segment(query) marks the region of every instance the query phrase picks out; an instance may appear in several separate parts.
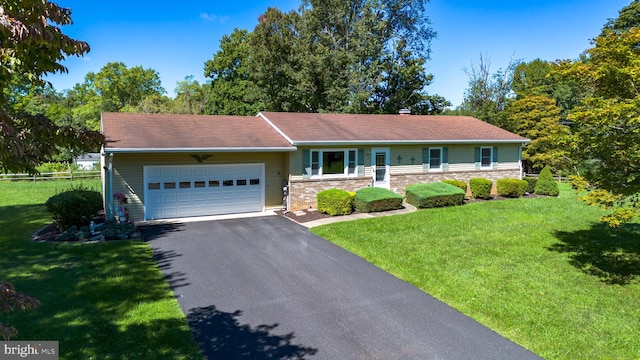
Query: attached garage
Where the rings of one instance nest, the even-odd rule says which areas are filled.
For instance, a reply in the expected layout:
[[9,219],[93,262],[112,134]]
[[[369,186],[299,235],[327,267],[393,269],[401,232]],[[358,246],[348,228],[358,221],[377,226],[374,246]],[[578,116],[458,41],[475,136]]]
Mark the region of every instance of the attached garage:
[[238,213],[263,211],[265,206],[265,171],[264,164],[235,164],[231,165],[159,166],[144,166],[145,197],[145,219],[149,220],[184,217]]
[[[160,114],[103,113],[101,126],[106,141],[102,151],[103,187],[104,204],[106,216],[110,218],[123,206],[131,221],[138,221],[255,212],[283,208],[283,186],[287,184],[289,155],[297,150],[277,131],[260,117],[236,116],[213,116]],[[124,205],[119,204],[120,197],[127,199]]]

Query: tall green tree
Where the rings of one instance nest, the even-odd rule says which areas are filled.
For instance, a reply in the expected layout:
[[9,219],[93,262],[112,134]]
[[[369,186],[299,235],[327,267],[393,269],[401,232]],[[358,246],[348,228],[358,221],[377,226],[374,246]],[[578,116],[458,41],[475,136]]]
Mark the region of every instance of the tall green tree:
[[107,64],[96,73],[90,72],[86,75],[83,83],[76,84],[72,90],[66,94],[73,107],[73,112],[78,122],[85,124],[86,128],[94,130],[99,129],[100,113],[105,112],[134,111],[144,100],[161,99],[165,91],[161,84],[158,72],[152,69],[145,69],[140,66],[128,68],[123,62],[112,62]]
[[494,73],[492,73],[491,66],[491,61],[485,56],[481,55],[477,66],[472,64],[471,68],[466,70],[467,75],[469,78],[468,87],[459,110],[461,113],[470,115],[492,124],[500,124],[504,122],[504,110],[508,104],[513,98],[513,93],[512,88],[514,72],[518,62],[511,60],[505,70],[499,69]]
[[71,11],[52,2],[41,0],[8,0],[0,3],[0,90],[0,131],[0,172],[36,172],[36,166],[42,162],[51,160],[60,148],[74,148],[79,152],[97,149],[103,141],[101,134],[94,132],[80,131],[69,126],[58,126],[43,114],[33,115],[27,111],[17,110],[10,104],[5,91],[16,77],[25,81],[24,86],[43,86],[46,82],[42,79],[46,74],[68,71],[61,61],[71,55],[81,56],[89,51],[88,43],[73,39],[62,33],[59,26],[71,24]]
[[192,76],[188,76],[183,80],[178,82],[175,89],[176,96],[173,102],[173,110],[175,113],[186,114],[204,114],[206,109],[207,104],[211,90],[209,84],[205,84],[201,85],[198,81],[194,80]]
[[604,26],[600,35],[606,35],[606,33],[611,32],[619,33],[627,31],[634,27],[640,27],[640,0],[634,0],[628,5],[621,9],[617,18],[609,19]]
[[[37,164],[52,158],[60,147],[72,147],[79,150],[88,150],[98,147],[104,140],[100,133],[94,132],[82,132],[66,126],[58,126],[42,114],[33,115],[26,111],[18,110],[8,99],[7,90],[15,79],[25,79],[23,87],[44,85],[43,76],[50,73],[68,71],[60,62],[69,55],[82,55],[90,51],[87,43],[70,38],[62,33],[59,26],[71,23],[71,11],[52,2],[43,0],[6,0],[0,3],[0,172],[19,172],[24,171],[35,173]],[[39,301],[15,289],[12,284],[0,280],[0,313],[33,309],[39,306]],[[0,323],[0,334],[5,341],[17,335],[17,328]]]
[[599,192],[590,200],[604,204],[610,204],[609,198],[617,198],[625,205],[632,204],[632,206],[621,206],[610,216],[604,218],[610,225],[615,226],[629,220],[640,212],[640,203],[631,200],[640,192],[640,126],[640,28],[635,26],[625,29],[617,26],[613,29],[603,28],[603,33],[592,42],[594,46],[586,51],[587,62],[576,63],[567,70],[580,79],[584,87],[593,89],[593,95],[585,99],[569,115],[576,129],[574,156],[589,165],[584,175],[589,182],[605,192]]
[[249,40],[249,34],[247,30],[236,29],[229,35],[224,35],[220,42],[220,48],[213,58],[205,62],[204,75],[211,79],[210,91],[205,91],[206,101],[203,113],[221,115],[254,115],[264,108],[261,92],[253,77],[253,70],[251,60],[251,46]]
[[[261,98],[264,102],[265,110],[272,111],[284,111],[301,112],[308,108],[299,86],[304,67],[302,63],[302,54],[296,47],[301,20],[299,12],[293,11],[284,13],[275,8],[270,8],[258,18],[258,23],[250,37],[250,51],[251,66],[253,70],[252,77],[261,93]],[[311,53],[306,56],[313,56]]]
[[561,111],[554,100],[544,95],[531,95],[515,100],[508,105],[505,111],[507,121],[503,128],[518,134],[531,140],[523,149],[522,158],[524,167],[526,172],[537,173],[547,165],[554,174],[569,169],[571,165],[569,148],[570,140],[570,132],[568,126],[561,124]]
[[212,97],[226,100],[235,109],[244,109],[240,104],[260,105],[256,110],[315,112],[394,113],[405,107],[426,111],[433,105],[430,111],[437,111],[446,101],[439,101],[441,97],[427,95],[425,89],[433,78],[425,72],[424,66],[430,55],[430,43],[435,34],[430,26],[425,0],[307,0],[302,2],[300,9],[285,13],[272,7],[258,18],[258,23],[252,32],[237,30],[221,42],[221,49],[206,65],[205,75],[212,78]]

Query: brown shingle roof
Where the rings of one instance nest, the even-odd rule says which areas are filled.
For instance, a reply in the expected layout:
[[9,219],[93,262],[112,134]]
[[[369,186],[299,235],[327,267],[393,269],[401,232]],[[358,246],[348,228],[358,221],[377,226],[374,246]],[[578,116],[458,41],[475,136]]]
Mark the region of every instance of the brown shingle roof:
[[363,142],[372,143],[377,141],[382,142],[475,142],[525,142],[529,140],[515,134],[472,117],[462,116],[396,115],[330,114],[261,112],[260,114],[268,120],[297,145],[319,142]]
[[160,114],[102,113],[102,130],[106,137],[106,149],[129,149],[133,150],[154,149],[160,150],[165,149],[222,149],[245,148],[249,149],[286,148],[295,149],[284,138],[263,120],[257,117],[239,116],[212,116],[190,115]]
[[521,143],[529,140],[475,118],[464,116],[381,115],[293,113],[261,112],[258,117],[238,116],[218,116],[159,114],[102,113],[102,129],[106,139],[106,150],[111,151],[188,151],[192,149],[209,150],[295,150],[294,145],[357,143],[407,143],[504,142]]

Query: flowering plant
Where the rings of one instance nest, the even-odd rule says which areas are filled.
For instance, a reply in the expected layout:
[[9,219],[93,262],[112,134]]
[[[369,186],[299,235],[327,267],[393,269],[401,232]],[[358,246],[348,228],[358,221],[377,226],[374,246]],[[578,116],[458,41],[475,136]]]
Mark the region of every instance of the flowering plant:
[[123,193],[119,192],[113,194],[113,198],[117,201],[119,205],[122,205],[126,203],[127,202],[127,198],[126,197]]

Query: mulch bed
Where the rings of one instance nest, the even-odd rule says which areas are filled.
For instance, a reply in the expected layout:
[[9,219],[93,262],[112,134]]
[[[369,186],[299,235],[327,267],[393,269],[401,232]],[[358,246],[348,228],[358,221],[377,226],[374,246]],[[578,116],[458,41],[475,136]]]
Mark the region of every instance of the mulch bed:
[[[325,213],[321,213],[315,209],[310,209],[308,210],[303,210],[292,212],[276,211],[277,215],[283,216],[292,220],[299,223],[303,223],[321,219],[333,217]],[[353,212],[353,214],[357,212]]]
[[[51,223],[41,228],[35,233],[31,236],[33,241],[43,242],[47,241],[52,242],[58,242],[58,237],[61,232],[54,223]],[[96,215],[93,220],[95,224],[105,223],[105,216],[103,210]]]
[[[308,210],[302,210],[294,212],[285,212],[281,210],[276,212],[277,214],[288,218],[294,221],[299,223],[303,223],[326,218],[330,218],[331,216],[325,213],[321,213],[315,209],[310,209]],[[509,198],[494,195],[491,199],[486,200],[482,199],[477,199],[470,197],[464,199],[464,204],[480,202],[495,201],[508,200],[512,198]],[[520,198],[531,198],[544,197],[544,195],[532,194],[528,194]],[[358,213],[356,210],[352,214]]]

